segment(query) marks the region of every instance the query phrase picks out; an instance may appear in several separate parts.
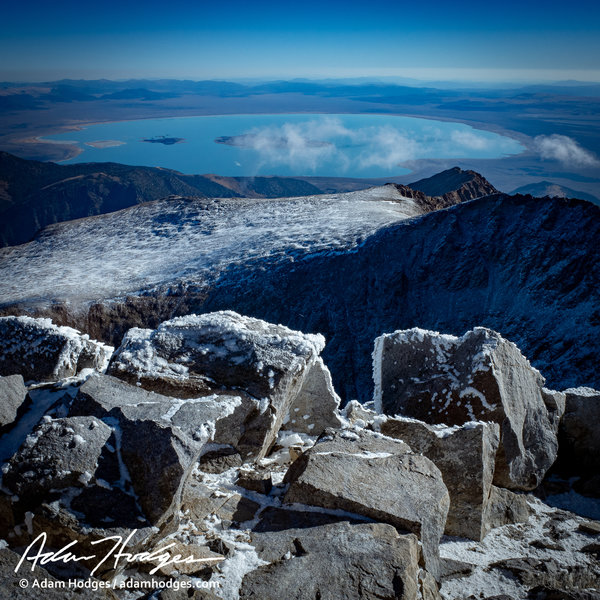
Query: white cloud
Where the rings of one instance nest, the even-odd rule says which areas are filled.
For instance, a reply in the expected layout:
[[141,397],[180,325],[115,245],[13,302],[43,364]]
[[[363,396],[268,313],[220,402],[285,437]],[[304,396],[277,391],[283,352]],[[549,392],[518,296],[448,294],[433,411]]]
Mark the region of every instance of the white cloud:
[[549,136],[541,135],[534,138],[534,148],[539,153],[542,158],[557,160],[567,166],[578,167],[593,167],[600,166],[600,161],[593,154],[582,147],[574,139],[562,135],[554,134]]
[[453,130],[450,137],[452,142],[462,147],[472,150],[480,151],[489,149],[490,141],[486,138],[473,132],[469,131]]
[[372,131],[362,130],[358,130],[359,135],[368,142],[367,148],[360,154],[359,159],[361,167],[380,166],[387,168],[392,168],[402,162],[413,158],[417,156],[419,145],[416,141],[409,138],[396,129],[390,126],[376,127]]
[[344,127],[334,119],[325,119],[321,122],[313,121],[301,123],[286,123],[278,127],[268,127],[252,130],[247,134],[246,143],[259,154],[259,159],[262,164],[276,165],[283,164],[295,167],[299,169],[306,168],[315,170],[320,161],[331,158],[336,151],[335,145],[326,142],[327,138],[345,131]]
[[[346,128],[338,118],[325,118],[298,123],[285,123],[281,126],[253,129],[245,135],[244,146],[249,147],[258,153],[260,165],[287,165],[296,169],[316,169],[320,162],[334,160],[339,169],[348,171],[354,167],[380,166],[389,169],[398,166],[401,162],[415,158],[419,149],[418,143],[390,125],[352,129]],[[346,150],[348,146],[364,148],[359,153]]]
[[515,143],[508,138],[490,138],[488,134],[481,134],[475,131],[455,129],[447,130],[436,127],[425,127],[416,131],[408,132],[387,123],[383,124],[349,128],[338,117],[327,117],[298,122],[286,122],[280,125],[255,128],[238,137],[239,146],[253,150],[257,155],[257,170],[285,165],[296,173],[315,171],[320,167],[335,165],[335,171],[350,173],[374,167],[392,171],[403,163],[419,158],[433,156],[432,151],[436,149],[444,156],[471,156],[499,149],[511,150],[506,145]]

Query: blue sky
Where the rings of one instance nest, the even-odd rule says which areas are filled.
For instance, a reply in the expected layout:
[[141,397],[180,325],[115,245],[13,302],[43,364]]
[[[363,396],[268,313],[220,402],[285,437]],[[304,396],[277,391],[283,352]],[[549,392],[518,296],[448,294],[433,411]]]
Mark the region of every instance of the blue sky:
[[325,1],[308,0],[298,5],[265,0],[218,3],[148,0],[141,2],[107,0],[103,3],[34,1],[4,5],[0,30],[0,80],[42,81],[65,77],[118,79],[136,77],[201,79],[389,76],[457,80],[543,80],[576,79],[600,82],[600,2],[520,1],[508,0],[490,5],[484,1],[458,0],[453,2]]

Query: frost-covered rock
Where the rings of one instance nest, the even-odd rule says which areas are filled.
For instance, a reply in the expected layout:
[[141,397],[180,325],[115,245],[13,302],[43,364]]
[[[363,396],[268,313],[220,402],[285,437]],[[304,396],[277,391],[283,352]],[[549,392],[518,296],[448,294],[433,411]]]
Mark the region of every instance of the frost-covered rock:
[[396,417],[376,420],[378,430],[385,435],[402,440],[410,446],[413,451],[420,453],[428,458],[439,468],[450,496],[450,506],[445,528],[445,534],[480,540],[485,536],[491,527],[487,520],[488,506],[494,473],[495,459],[499,441],[499,428],[496,423],[470,422],[462,426],[449,427],[433,426],[414,419]]
[[[242,396],[245,402],[258,403],[258,408],[247,430],[254,432],[253,440],[247,435],[248,445],[247,454],[257,458],[264,457],[297,397],[302,393],[299,401],[305,406],[308,400],[314,399],[326,407],[337,403],[337,397],[328,383],[325,367],[316,361],[326,342],[321,335],[305,334],[229,311],[204,314],[181,317],[164,322],[155,330],[132,329],[126,335],[121,346],[114,355],[108,370],[110,374],[132,383],[139,383],[142,387],[182,398],[198,397],[219,390],[227,389],[245,392]],[[320,407],[302,414],[309,414],[307,426],[316,423]],[[308,375],[316,363],[317,372],[313,377]]]
[[438,468],[426,457],[413,453],[405,443],[387,438],[373,432],[345,430],[339,431],[327,430],[312,448],[303,453],[291,466],[285,476],[284,481],[290,484],[285,496],[285,502],[306,504],[332,509],[340,509],[365,516],[417,534],[422,542],[426,568],[437,578],[439,569],[438,543],[444,530],[449,504],[449,496]]
[[363,427],[374,422],[379,416],[376,412],[368,408],[356,400],[352,400],[347,403],[342,412],[343,416],[351,423]]
[[102,371],[107,367],[113,348],[94,340],[72,328],[54,325],[50,319],[44,318],[36,319],[24,316],[18,317],[0,317],[0,375],[21,374],[26,381],[54,381],[74,375],[86,368],[90,368]]
[[159,524],[179,511],[183,486],[207,443],[214,441],[216,436],[233,444],[238,443],[243,431],[242,422],[245,415],[239,416],[238,412],[243,406],[239,397],[214,395],[206,398],[181,400],[146,391],[109,376],[97,375],[88,379],[80,389],[70,408],[70,415],[93,415],[114,427],[118,440],[120,455],[129,472],[132,486],[147,517],[154,524]]
[[5,427],[9,426],[15,421],[19,409],[25,401],[27,396],[27,390],[24,384],[22,375],[12,375],[10,376],[0,377],[0,431]]
[[84,487],[83,479],[91,481],[103,453],[109,453],[105,446],[112,434],[111,427],[93,417],[77,417],[53,420],[48,417],[28,436],[20,449],[3,469],[3,485],[19,497],[30,507],[46,500],[50,490],[62,490],[73,486]]
[[559,437],[559,467],[571,475],[575,474],[592,475],[597,474],[600,470],[600,391],[585,387],[565,389],[566,403],[565,411],[560,424]]
[[399,535],[395,528],[388,524],[355,523],[341,522],[306,528],[252,533],[251,542],[260,558],[267,563],[245,575],[239,594],[240,599],[280,600],[282,596],[299,600],[329,599],[364,600],[374,600],[378,598],[401,598],[405,600],[416,600],[421,597],[418,585],[420,551],[417,538],[414,534]]
[[542,397],[543,377],[533,368],[515,345],[489,329],[477,327],[459,338],[416,328],[383,335],[376,339],[373,356],[376,406],[379,412],[413,417],[431,424],[461,425],[467,422],[479,420],[497,422],[500,426],[500,446],[497,454],[494,484],[511,489],[531,490],[537,487],[556,457],[558,445],[551,418]]
[[[149,525],[139,506],[122,452],[118,430],[94,417],[73,417],[54,419],[46,417],[28,437],[20,449],[3,468],[2,486],[4,492],[9,494],[10,502],[3,502],[0,535],[10,538],[29,535],[31,539],[43,532],[47,533],[50,545],[69,539],[82,539],[85,544],[115,532],[136,529],[140,531],[140,537],[144,537],[143,529]],[[13,530],[8,530],[12,524],[18,526]]]
[[330,372],[319,356],[308,371],[300,391],[293,401],[290,407],[288,420],[285,424],[285,428],[310,435],[320,435],[327,427],[339,428],[342,424],[339,414],[340,399],[333,387]]

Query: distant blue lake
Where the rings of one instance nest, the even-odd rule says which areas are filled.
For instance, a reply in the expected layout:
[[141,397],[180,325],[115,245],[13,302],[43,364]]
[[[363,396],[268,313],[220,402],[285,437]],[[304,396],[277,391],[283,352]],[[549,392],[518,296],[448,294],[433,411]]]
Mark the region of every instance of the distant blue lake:
[[423,158],[496,158],[522,152],[523,148],[516,140],[490,132],[478,130],[463,124],[388,115],[359,115],[279,114],[275,115],[237,115],[152,119],[90,125],[79,131],[50,136],[44,139],[75,142],[83,152],[65,163],[112,161],[125,164],[171,168],[187,174],[213,173],[226,176],[279,175],[301,175],[363,177],[382,177],[409,172],[398,165],[405,161]]

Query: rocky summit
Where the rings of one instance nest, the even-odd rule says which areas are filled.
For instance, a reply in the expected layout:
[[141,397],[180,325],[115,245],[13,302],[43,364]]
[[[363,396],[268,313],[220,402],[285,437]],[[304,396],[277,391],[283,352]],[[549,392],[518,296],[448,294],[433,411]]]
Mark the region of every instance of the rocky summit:
[[[208,180],[132,168],[137,177],[180,187],[185,194],[146,201],[132,195],[129,207],[109,213],[100,201],[94,217],[52,224],[26,244],[0,249],[0,459],[0,568],[4,594],[14,598],[104,598],[112,600],[254,599],[347,600],[600,599],[599,372],[597,368],[600,293],[599,208],[584,201],[503,195],[476,173],[452,169],[410,187],[392,184],[344,193],[274,198],[192,197],[186,185],[209,185]],[[61,188],[67,196],[78,186],[132,173],[109,164],[101,176],[84,164],[81,175],[65,181],[63,167],[33,168],[25,206]],[[5,200],[23,184],[10,179]],[[82,590],[64,588],[70,580],[81,583]],[[51,589],[34,588],[42,578]]]
[[[3,422],[0,449],[5,457],[0,494],[2,569],[9,584],[20,559],[29,565],[30,548],[43,538],[46,549],[59,554],[40,571],[23,570],[21,577],[98,582],[92,598],[279,598],[288,593],[301,600],[317,598],[447,600],[497,596],[498,589],[513,599],[599,597],[600,564],[594,539],[600,529],[593,512],[597,422],[589,419],[600,394],[588,387],[551,391],[515,345],[492,330],[479,328],[458,337],[417,329],[389,332],[373,341],[374,399],[365,405],[352,400],[342,410],[323,357],[324,338],[228,311],[174,318],[153,329],[130,329],[115,350],[46,319],[0,317],[0,330],[22,341],[24,329],[31,352],[7,353],[2,367],[15,372],[0,378]],[[566,506],[551,490],[568,471],[588,483],[585,497],[570,487],[571,498],[588,499],[588,508],[573,501],[573,513],[555,506]],[[99,561],[95,549],[107,539],[121,539],[137,561]],[[77,363],[76,349],[103,358],[61,371],[58,366]],[[145,591],[121,591],[115,581],[148,582]],[[74,564],[59,557],[65,545],[82,558]],[[31,379],[36,363],[41,377]]]
[[92,337],[117,347],[128,330],[134,327],[153,329],[173,317],[228,309],[308,333],[321,333],[328,341],[323,356],[341,400],[369,401],[373,391],[370,367],[371,342],[382,333],[416,327],[457,335],[478,326],[488,327],[516,343],[553,389],[581,386],[600,387],[595,361],[600,325],[597,315],[600,272],[600,207],[584,201],[524,197],[493,194],[437,210],[421,193],[388,185],[345,194],[271,200],[169,198],[88,219],[57,224],[44,230],[34,242],[0,250],[0,276],[6,283],[0,293],[0,314],[43,316],[87,333]]

